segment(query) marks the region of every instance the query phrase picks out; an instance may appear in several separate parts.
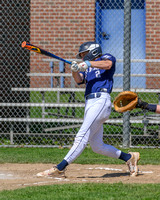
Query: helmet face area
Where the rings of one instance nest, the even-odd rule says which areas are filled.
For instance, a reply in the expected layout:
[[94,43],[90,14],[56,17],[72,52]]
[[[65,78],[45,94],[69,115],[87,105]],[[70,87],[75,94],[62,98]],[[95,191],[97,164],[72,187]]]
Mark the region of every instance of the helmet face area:
[[[79,49],[79,53],[77,54],[76,58],[80,59],[81,57],[85,62],[85,60],[89,60],[89,61],[93,60],[98,56],[102,54],[102,50],[100,45],[98,43],[94,42],[86,42],[82,44]],[[88,52],[89,53],[85,53],[87,54],[82,58],[80,54],[84,52]]]

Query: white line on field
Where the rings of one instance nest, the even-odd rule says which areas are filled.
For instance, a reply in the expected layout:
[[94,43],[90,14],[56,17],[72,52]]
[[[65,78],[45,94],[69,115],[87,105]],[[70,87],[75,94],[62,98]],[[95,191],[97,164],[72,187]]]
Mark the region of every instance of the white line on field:
[[[36,185],[45,184],[53,182],[54,181],[43,181],[39,182],[29,183],[21,184],[17,184],[17,186],[21,186],[24,185],[22,186]],[[57,178],[53,178],[59,181],[71,181],[69,179]],[[52,180],[53,180],[53,179],[52,178]]]
[[[95,168],[86,168],[90,170],[96,169],[97,170],[101,170],[114,171],[124,171],[122,169],[110,168],[97,167]],[[138,172],[148,174],[153,173],[153,171],[140,171]],[[127,171],[128,171],[128,170],[127,169]]]
[[108,168],[97,167],[95,168],[86,168],[91,170],[95,169],[98,170],[102,170],[115,171],[124,171],[122,169]]

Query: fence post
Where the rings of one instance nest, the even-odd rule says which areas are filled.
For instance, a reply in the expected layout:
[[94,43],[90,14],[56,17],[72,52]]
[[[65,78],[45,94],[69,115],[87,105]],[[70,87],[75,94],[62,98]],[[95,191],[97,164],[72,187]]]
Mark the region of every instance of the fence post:
[[[60,73],[64,73],[65,71],[64,63],[65,62],[61,61],[59,63],[59,69]],[[62,75],[60,78],[60,87],[63,88],[64,88],[64,78]]]
[[[123,79],[123,90],[125,91],[130,90],[130,76],[131,58],[131,0],[124,0],[124,45],[123,50],[124,48],[123,57],[124,62],[123,69],[124,76]],[[126,148],[130,146],[130,115],[129,111],[128,111],[123,114],[123,147]]]
[[[53,73],[54,67],[54,63],[51,61],[50,63],[51,73]],[[53,76],[51,76],[51,88],[53,88]]]

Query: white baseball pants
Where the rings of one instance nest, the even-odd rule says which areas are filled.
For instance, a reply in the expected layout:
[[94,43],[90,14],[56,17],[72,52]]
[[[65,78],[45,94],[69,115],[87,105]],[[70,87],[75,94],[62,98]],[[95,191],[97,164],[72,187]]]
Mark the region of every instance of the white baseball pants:
[[85,107],[84,120],[82,125],[75,138],[74,144],[64,159],[68,162],[68,164],[72,163],[82,152],[86,146],[88,142],[89,142],[92,149],[96,153],[115,158],[119,158],[121,151],[110,145],[105,144],[103,141],[103,123],[108,119],[111,112],[111,98],[109,94],[101,92],[101,97],[86,100]]

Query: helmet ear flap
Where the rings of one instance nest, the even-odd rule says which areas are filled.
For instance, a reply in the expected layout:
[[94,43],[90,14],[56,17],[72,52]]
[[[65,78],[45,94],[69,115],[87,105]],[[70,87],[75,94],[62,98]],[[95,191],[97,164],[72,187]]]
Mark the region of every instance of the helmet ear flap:
[[92,51],[93,56],[96,56],[98,54],[98,50],[96,49]]
[[79,49],[79,53],[77,54],[76,58],[80,59],[81,58],[80,53],[88,51],[88,53],[84,56],[83,60],[89,60],[89,61],[93,60],[98,56],[102,54],[102,50],[100,45],[98,43],[94,42],[86,42],[82,44]]

